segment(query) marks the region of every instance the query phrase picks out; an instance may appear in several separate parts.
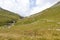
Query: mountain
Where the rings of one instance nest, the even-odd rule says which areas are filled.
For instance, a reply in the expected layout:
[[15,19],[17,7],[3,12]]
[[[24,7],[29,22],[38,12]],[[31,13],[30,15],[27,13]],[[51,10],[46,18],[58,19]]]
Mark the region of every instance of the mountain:
[[[1,7],[10,11],[20,14],[22,16],[26,17],[34,14],[42,11],[48,8],[49,7],[50,7],[56,3],[57,2],[59,1],[57,0],[0,0],[0,7]],[[7,2],[8,2],[8,3],[7,4]],[[7,5],[7,6],[6,7],[6,5]]]
[[[58,3],[49,8],[41,12],[37,13],[37,14],[33,15],[30,16],[30,17],[26,17],[22,19],[19,19],[19,17],[18,18],[19,20],[17,20],[17,22],[15,23],[15,25],[10,28],[2,28],[2,27],[0,28],[0,40],[60,40],[60,2],[58,2]],[[12,15],[11,15],[11,18],[17,17],[16,16],[12,17]],[[7,14],[6,15],[4,14],[2,14],[8,17]],[[3,13],[5,13],[6,11],[3,11]],[[14,13],[11,14],[16,15]],[[4,20],[4,17],[3,17]],[[2,11],[1,11],[2,12]],[[7,12],[8,13],[8,12]],[[10,14],[9,14],[10,15]],[[9,16],[10,17],[10,16]],[[16,19],[16,18],[15,18]]]
[[[24,37],[24,40],[36,40],[34,39],[39,40],[60,40],[60,4],[59,6],[60,3],[58,3],[53,6],[41,12],[34,15],[32,15],[29,17],[27,17],[17,22],[15,26],[10,29],[13,30],[14,28],[14,31],[20,35],[24,35],[22,38],[22,40]],[[18,31],[19,32],[17,32],[17,31]],[[31,39],[31,37],[32,37],[32,38]],[[18,39],[19,39],[19,38],[18,37]],[[20,39],[21,39],[21,38],[20,38]]]
[[27,24],[35,22],[39,20],[47,18],[47,19],[51,19],[49,18],[54,19],[55,18],[57,20],[55,17],[56,17],[56,15],[59,20],[60,9],[59,11],[60,6],[60,2],[57,3],[53,6],[43,11],[36,14],[32,15],[29,17],[24,18],[24,20],[20,21],[20,25],[22,21],[24,23],[22,24]]
[[4,25],[10,22],[17,21],[20,17],[20,16],[14,13],[1,8],[0,9],[0,26],[3,25]]

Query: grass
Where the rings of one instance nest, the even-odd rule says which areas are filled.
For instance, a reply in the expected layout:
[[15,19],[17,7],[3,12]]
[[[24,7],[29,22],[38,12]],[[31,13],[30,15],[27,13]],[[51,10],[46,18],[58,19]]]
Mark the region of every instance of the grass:
[[16,21],[21,18],[20,17],[20,16],[12,12],[10,12],[1,8],[0,9],[1,9],[0,12],[0,26],[3,25],[4,25],[12,21]]
[[[0,28],[0,40],[60,40],[60,5],[55,6],[54,4],[54,6],[43,11],[37,14],[33,15],[32,15],[29,17],[27,17],[23,19],[19,19],[19,16],[13,13],[10,15],[11,14],[7,12],[5,13],[7,14],[3,14],[6,12],[3,11],[4,12],[0,11],[2,12],[0,17],[1,19],[0,22],[4,23],[6,23],[9,19],[9,21],[13,19],[17,21],[14,26],[13,26],[10,28],[2,26]],[[6,20],[6,18],[7,16],[8,18],[8,20]],[[9,15],[10,16],[8,16],[8,15]],[[16,16],[13,16],[14,15]],[[3,18],[1,18],[1,17],[2,17]],[[1,24],[2,23],[0,23],[0,24]]]

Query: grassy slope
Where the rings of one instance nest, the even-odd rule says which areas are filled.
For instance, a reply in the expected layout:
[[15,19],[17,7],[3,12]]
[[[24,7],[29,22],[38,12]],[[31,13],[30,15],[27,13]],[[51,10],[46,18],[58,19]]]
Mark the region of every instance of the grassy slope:
[[60,5],[56,6],[55,6],[47,9],[37,14],[30,16],[32,17],[22,19],[18,21],[15,25],[16,26],[11,27],[10,29],[6,28],[2,29],[4,28],[0,28],[0,40],[60,40],[60,28],[59,30],[60,26]]
[[12,21],[15,21],[19,19],[19,16],[18,15],[8,11],[1,8],[0,9],[0,25],[4,25]]
[[[23,19],[22,20],[17,22],[17,26],[19,24],[20,25],[20,24],[29,24],[29,23],[33,23],[33,25],[35,25],[34,23],[37,23],[38,26],[38,22],[40,22],[41,23],[43,21],[47,22],[47,23],[53,23],[54,24],[54,20],[55,22],[59,22],[60,21],[60,9],[59,8],[60,8],[60,5],[55,7],[52,7],[48,9],[41,12],[41,13],[38,13],[38,14],[33,15],[31,17]],[[51,22],[47,22],[47,21],[51,21]],[[41,22],[40,21],[41,21]],[[46,24],[46,23],[45,23]],[[40,24],[39,25],[40,25]]]

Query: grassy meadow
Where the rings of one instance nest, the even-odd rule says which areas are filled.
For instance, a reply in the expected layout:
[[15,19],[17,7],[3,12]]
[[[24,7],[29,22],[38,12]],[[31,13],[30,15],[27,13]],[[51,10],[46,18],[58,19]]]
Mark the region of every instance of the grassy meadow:
[[[60,40],[60,5],[57,5],[57,4],[53,6],[52,7],[45,10],[41,12],[30,16],[31,17],[27,17],[20,19],[22,18],[18,15],[13,13],[6,10],[2,10],[4,9],[0,10],[0,40]],[[11,23],[11,21],[16,21],[14,25],[14,26],[9,25],[11,26],[4,26],[7,25],[9,23]],[[12,25],[13,25],[13,24],[12,23]],[[10,27],[10,28],[9,29],[9,27]]]

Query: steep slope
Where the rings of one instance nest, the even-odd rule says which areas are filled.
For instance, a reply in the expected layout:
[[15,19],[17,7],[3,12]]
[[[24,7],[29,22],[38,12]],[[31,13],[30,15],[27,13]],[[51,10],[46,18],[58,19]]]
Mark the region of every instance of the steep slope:
[[[60,15],[60,3],[59,2],[53,6],[52,7],[45,10],[41,12],[34,15],[32,15],[29,17],[22,19],[24,20],[18,21],[18,24],[26,24],[32,23],[42,19],[46,19],[44,18],[49,19],[54,19],[58,20]],[[19,22],[20,22],[21,23],[19,23]]]
[[4,25],[10,22],[17,21],[20,17],[20,16],[12,12],[10,12],[1,8],[0,9],[0,26],[3,25]]

